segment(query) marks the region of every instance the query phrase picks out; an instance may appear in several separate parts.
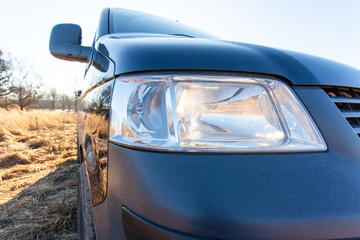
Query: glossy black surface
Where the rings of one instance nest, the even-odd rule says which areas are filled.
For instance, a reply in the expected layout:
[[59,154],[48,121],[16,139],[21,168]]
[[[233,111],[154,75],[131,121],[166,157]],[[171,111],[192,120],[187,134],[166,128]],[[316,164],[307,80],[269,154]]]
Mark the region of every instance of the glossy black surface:
[[104,200],[106,196],[107,186],[107,176],[108,166],[107,162],[108,154],[108,131],[109,109],[113,81],[111,81],[96,88],[92,91],[81,101],[79,119],[79,128],[81,128],[81,140],[84,151],[84,153],[89,180],[92,199],[94,205],[98,204]]
[[304,54],[283,50],[248,44],[195,38],[180,37],[163,35],[129,34],[111,34],[103,37],[100,41],[107,50],[110,58],[117,63],[115,71],[116,75],[138,71],[173,70],[208,70],[262,73],[278,76],[296,85],[327,85],[360,87],[360,71],[354,68],[336,62]]
[[78,123],[78,130],[79,148],[82,153],[86,163],[87,175],[89,179],[91,196],[93,204],[96,205],[104,201],[107,191],[108,154],[108,139],[109,113],[112,88],[114,81],[109,80],[109,76],[113,75],[113,65],[108,59],[97,51],[94,51],[93,61],[86,74],[83,84],[83,89],[87,89],[79,102]]
[[184,233],[203,237],[223,239],[256,238],[276,238],[287,239],[294,238],[311,239],[348,238],[360,236],[360,145],[359,138],[334,104],[323,90],[315,87],[309,88],[303,87],[295,90],[313,116],[329,147],[328,151],[319,153],[257,154],[190,154],[150,152],[124,148],[113,144],[109,144],[109,192],[106,201],[93,209],[97,220],[98,236],[102,239],[121,239],[123,235],[119,227],[121,223],[121,206],[125,206],[151,222],[165,228]]

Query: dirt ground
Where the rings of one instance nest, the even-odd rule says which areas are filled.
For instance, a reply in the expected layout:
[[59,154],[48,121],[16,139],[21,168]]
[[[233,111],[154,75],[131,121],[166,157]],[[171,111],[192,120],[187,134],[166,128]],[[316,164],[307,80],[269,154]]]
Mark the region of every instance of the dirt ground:
[[76,239],[76,231],[77,171],[79,166],[76,160],[76,130],[75,113],[50,111],[46,110],[36,110],[25,112],[14,110],[8,111],[0,110],[0,239]]

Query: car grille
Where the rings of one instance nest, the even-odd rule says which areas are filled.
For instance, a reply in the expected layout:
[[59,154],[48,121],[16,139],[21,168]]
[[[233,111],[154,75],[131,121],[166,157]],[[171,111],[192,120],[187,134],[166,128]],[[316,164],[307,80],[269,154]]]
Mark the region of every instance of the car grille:
[[335,87],[326,87],[323,88],[328,95],[331,99],[336,105],[350,124],[360,138],[360,89],[355,88]]

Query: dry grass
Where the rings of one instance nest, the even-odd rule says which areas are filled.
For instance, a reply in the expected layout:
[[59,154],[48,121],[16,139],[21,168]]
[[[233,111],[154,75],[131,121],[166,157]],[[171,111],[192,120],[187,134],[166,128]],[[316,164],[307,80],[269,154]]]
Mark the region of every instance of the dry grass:
[[20,112],[15,110],[8,111],[0,109],[0,239],[76,239],[76,192],[78,163],[76,161],[76,126],[74,113],[38,110]]

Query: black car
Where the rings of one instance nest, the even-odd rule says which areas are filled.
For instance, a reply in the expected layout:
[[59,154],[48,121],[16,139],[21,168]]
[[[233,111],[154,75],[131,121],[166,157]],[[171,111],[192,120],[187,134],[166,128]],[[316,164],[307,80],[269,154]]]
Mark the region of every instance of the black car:
[[143,13],[121,9],[103,9],[92,47],[81,46],[81,28],[73,24],[60,24],[53,28],[50,41],[50,51],[56,58],[87,63],[78,112],[78,158],[81,162],[80,173],[78,218],[80,238],[117,239],[327,239],[360,237],[360,71],[345,65],[324,59],[295,52],[242,43],[226,41],[175,22]]

